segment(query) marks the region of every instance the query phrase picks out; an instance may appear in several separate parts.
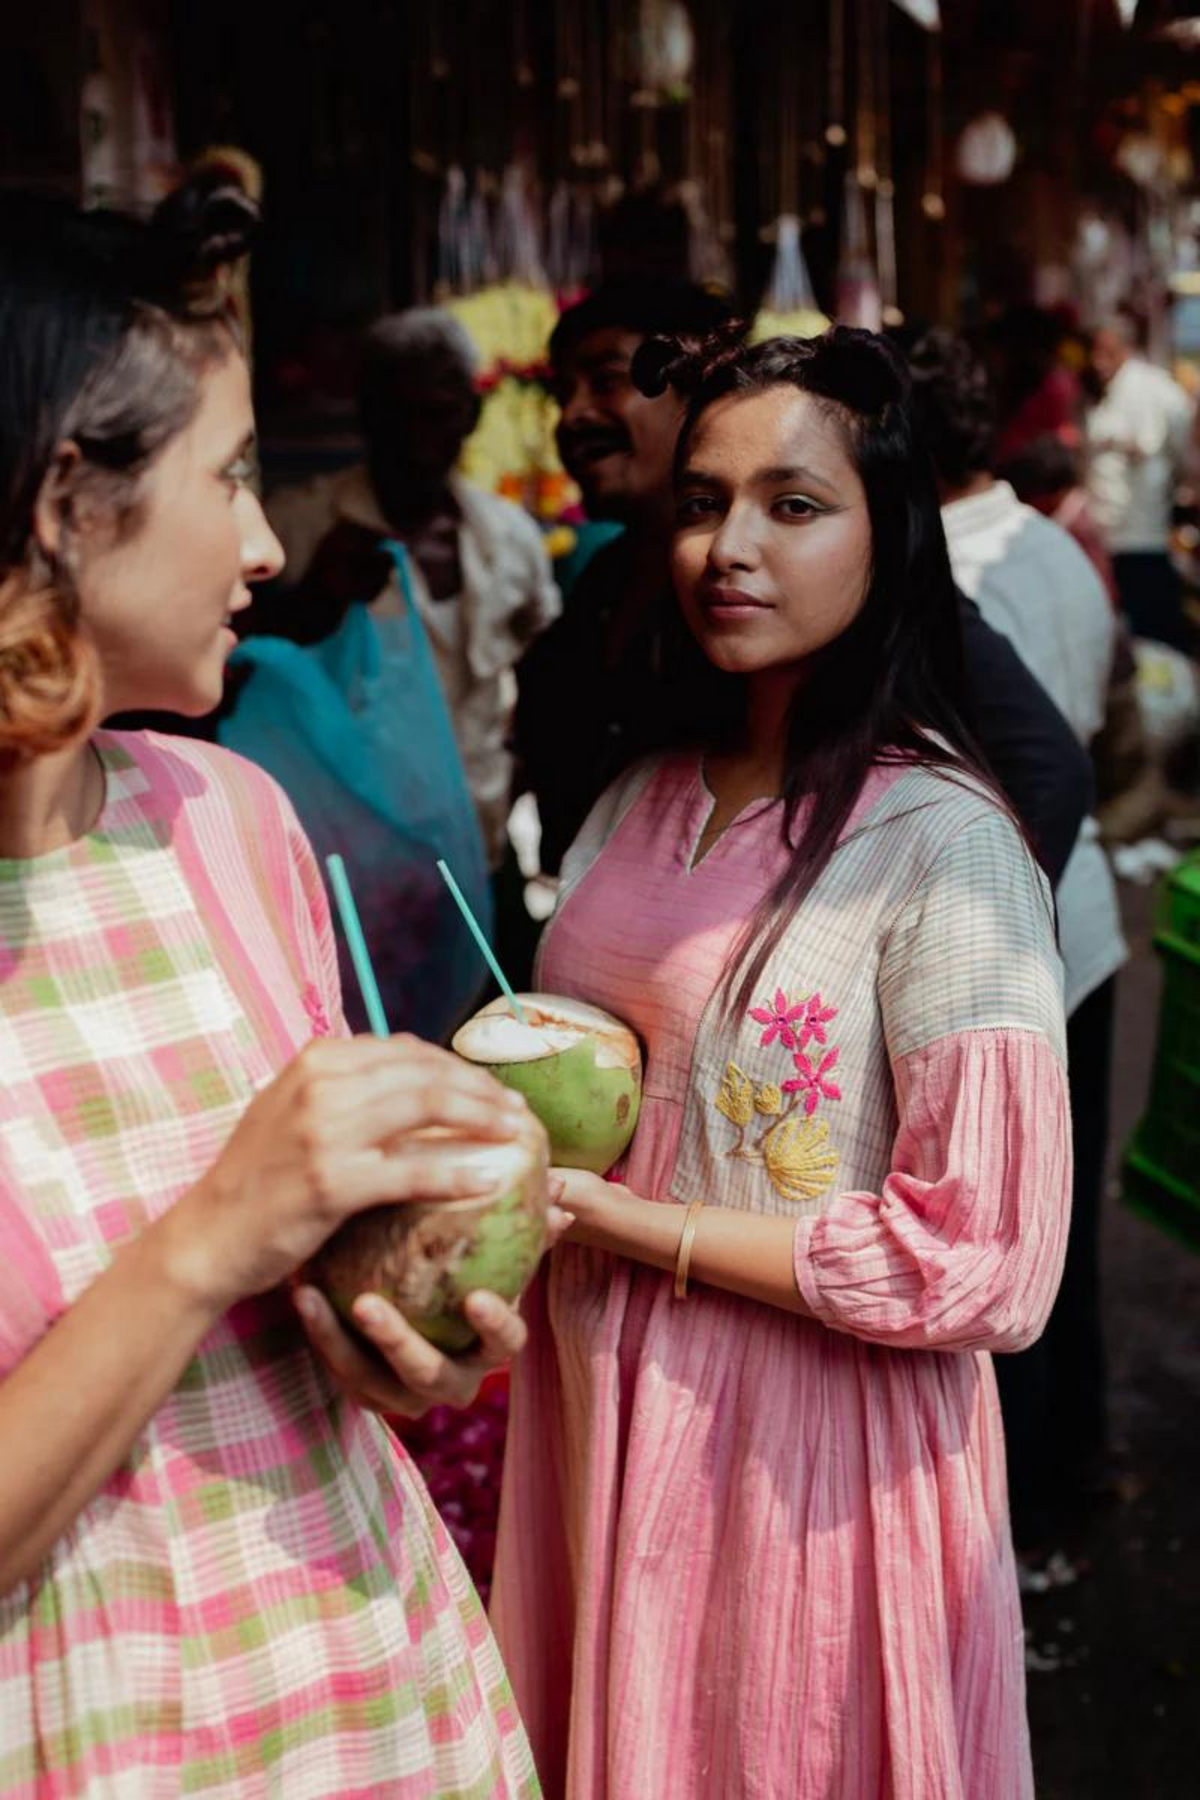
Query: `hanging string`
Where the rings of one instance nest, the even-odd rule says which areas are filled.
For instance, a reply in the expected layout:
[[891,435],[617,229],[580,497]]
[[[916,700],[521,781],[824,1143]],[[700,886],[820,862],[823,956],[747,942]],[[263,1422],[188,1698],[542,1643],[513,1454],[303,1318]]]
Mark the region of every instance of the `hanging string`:
[[844,0],[830,0],[829,27],[829,66],[827,112],[825,139],[830,146],[840,148],[846,144],[845,107],[846,83],[845,75],[846,45]]
[[731,170],[732,148],[732,79],[733,57],[731,12],[720,0],[715,0],[713,12],[714,72],[710,87],[712,98],[711,120],[707,134],[713,218],[726,261],[728,279],[732,286],[732,270],[729,265],[730,248],[735,238],[735,228]]
[[823,129],[825,101],[823,76],[827,59],[820,54],[825,44],[816,41],[816,24],[806,24],[804,28],[806,54],[800,56],[800,154],[799,209],[803,224],[818,225],[825,223],[824,188],[826,150]]
[[926,33],[927,100],[926,171],[921,205],[926,218],[939,224],[946,216],[944,193],[943,70],[940,30],[931,30]]
[[582,116],[582,75],[575,9],[569,6],[555,6],[555,154],[556,174],[569,180],[575,164],[575,153],[580,140]]
[[515,82],[518,89],[526,93],[535,86],[535,73],[529,9],[530,0],[513,0],[512,18],[513,26],[513,59]]
[[694,0],[693,12],[696,30],[696,46],[690,93],[687,103],[683,178],[680,191],[689,219],[689,273],[694,281],[729,288],[731,273],[722,227],[724,196],[720,185],[722,135],[716,125],[720,91],[727,64],[724,41],[727,28],[724,7],[711,0]]
[[784,28],[779,41],[776,68],[779,87],[778,114],[779,173],[778,194],[778,215],[797,216],[799,208],[799,166],[800,146],[799,123],[799,66],[800,62],[799,25],[799,8],[789,8]]
[[659,97],[653,86],[646,66],[655,29],[655,0],[639,0],[635,37],[638,49],[637,64],[634,72],[636,84],[628,102],[634,114],[637,149],[634,177],[635,185],[642,188],[652,187],[660,179],[661,167],[658,144],[659,112]]
[[862,189],[873,190],[878,180],[876,157],[875,69],[874,24],[876,0],[858,0],[856,57],[857,97],[855,124],[856,154],[855,178]]
[[899,307],[895,227],[895,195],[892,152],[892,114],[889,21],[890,14],[886,9],[875,36],[876,54],[876,92],[878,123],[876,154],[878,173],[875,200],[876,252],[883,322],[885,326],[897,326],[903,323],[903,315]]

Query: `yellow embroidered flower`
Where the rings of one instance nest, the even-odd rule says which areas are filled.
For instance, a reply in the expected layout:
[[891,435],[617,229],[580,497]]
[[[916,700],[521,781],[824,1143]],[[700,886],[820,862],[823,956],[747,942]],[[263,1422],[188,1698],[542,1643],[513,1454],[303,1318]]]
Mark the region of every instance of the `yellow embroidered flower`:
[[783,1109],[783,1099],[780,1087],[773,1083],[768,1083],[758,1089],[754,1100],[755,1110],[761,1115],[771,1117],[779,1115]]
[[788,1118],[771,1130],[763,1146],[764,1163],[769,1177],[777,1192],[785,1199],[797,1202],[815,1198],[831,1185],[838,1165],[838,1154],[828,1143],[828,1123],[822,1120]]
[[719,1092],[714,1101],[717,1110],[736,1127],[743,1129],[753,1120],[755,1106],[754,1085],[737,1064],[729,1062]]

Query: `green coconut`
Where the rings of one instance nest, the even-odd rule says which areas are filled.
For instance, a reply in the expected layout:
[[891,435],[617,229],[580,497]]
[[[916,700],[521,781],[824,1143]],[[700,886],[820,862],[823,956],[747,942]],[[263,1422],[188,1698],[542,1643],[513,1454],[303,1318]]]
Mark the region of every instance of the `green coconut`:
[[549,1134],[551,1161],[556,1166],[606,1173],[627,1149],[639,1118],[642,1078],[640,1048],[633,1032],[621,1021],[595,1007],[547,994],[518,995],[527,1023],[521,1024],[503,998],[491,1003],[462,1026],[452,1042],[457,1054],[489,1070],[499,1081],[523,1094]]
[[517,1299],[533,1276],[546,1245],[549,1153],[546,1134],[532,1116],[515,1139],[489,1144],[440,1130],[419,1134],[437,1139],[439,1152],[458,1165],[477,1171],[488,1190],[479,1197],[450,1201],[415,1201],[369,1208],[345,1221],[304,1269],[304,1279],[322,1290],[342,1319],[353,1325],[352,1304],[363,1293],[378,1294],[390,1302],[427,1339],[450,1354],[470,1350],[478,1340],[461,1307],[466,1296],[476,1290],[489,1290],[510,1301]]

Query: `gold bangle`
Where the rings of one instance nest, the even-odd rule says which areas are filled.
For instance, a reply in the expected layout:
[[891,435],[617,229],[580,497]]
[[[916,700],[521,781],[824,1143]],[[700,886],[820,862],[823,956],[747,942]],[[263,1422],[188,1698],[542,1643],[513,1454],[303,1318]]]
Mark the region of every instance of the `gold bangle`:
[[688,1277],[699,1213],[704,1205],[704,1199],[697,1199],[690,1203],[686,1213],[680,1237],[675,1265],[674,1296],[677,1300],[685,1299],[688,1292]]

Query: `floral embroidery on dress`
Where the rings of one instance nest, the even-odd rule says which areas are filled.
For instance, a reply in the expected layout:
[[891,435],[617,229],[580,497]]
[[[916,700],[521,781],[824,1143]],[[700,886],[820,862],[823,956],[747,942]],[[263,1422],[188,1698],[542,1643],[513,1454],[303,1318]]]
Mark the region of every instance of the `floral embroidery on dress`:
[[800,1051],[805,1051],[810,1040],[814,1039],[822,1048],[827,1042],[824,1026],[837,1016],[838,1008],[822,1006],[822,995],[818,992],[808,998],[804,1006],[804,1016],[800,1031],[796,1048]]
[[[781,1081],[758,1081],[735,1062],[729,1062],[712,1105],[737,1131],[737,1139],[725,1154],[761,1165],[775,1189],[784,1199],[799,1202],[815,1198],[831,1185],[840,1159],[830,1142],[828,1121],[812,1117],[822,1102],[840,1102],[842,1090],[833,1077],[840,1053],[838,1045],[829,1045],[826,1029],[838,1015],[838,1007],[826,1003],[819,991],[793,1001],[779,988],[772,997],[747,1015],[764,1028],[758,1048],[766,1049],[775,1044],[789,1055],[795,1073]],[[811,1042],[825,1052],[819,1059],[806,1053]]]
[[841,1100],[841,1089],[827,1077],[838,1061],[839,1050],[834,1046],[815,1068],[805,1053],[797,1053],[793,1059],[798,1075],[782,1083],[782,1092],[804,1095],[804,1110],[811,1117],[821,1099]]
[[839,1160],[838,1152],[828,1143],[829,1128],[827,1121],[792,1118],[783,1120],[768,1136],[763,1146],[763,1160],[769,1179],[784,1199],[795,1201],[816,1198],[832,1184]]
[[760,1047],[767,1047],[778,1037],[783,1046],[789,1050],[796,1049],[796,1036],[792,1029],[793,1023],[805,1014],[807,1004],[803,1001],[793,1006],[789,1006],[787,997],[781,990],[777,990],[773,1002],[768,1002],[762,1007],[752,1009],[749,1016],[767,1027],[760,1041]]

